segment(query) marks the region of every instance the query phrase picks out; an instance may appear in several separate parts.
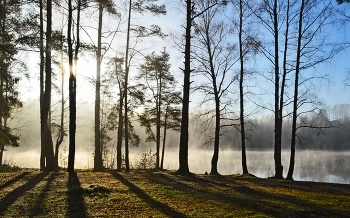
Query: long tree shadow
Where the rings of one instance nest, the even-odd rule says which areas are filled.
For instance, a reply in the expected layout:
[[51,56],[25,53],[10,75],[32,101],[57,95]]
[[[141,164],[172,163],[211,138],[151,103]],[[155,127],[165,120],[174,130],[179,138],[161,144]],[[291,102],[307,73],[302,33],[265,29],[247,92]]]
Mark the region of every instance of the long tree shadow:
[[123,177],[121,174],[117,173],[111,173],[115,178],[121,182],[126,186],[141,199],[155,209],[166,215],[170,217],[175,217],[179,218],[183,217],[187,217],[186,215],[180,212],[173,209],[167,205],[155,200],[148,195],[141,189]]
[[[263,205],[264,201],[274,202],[270,204],[275,206],[271,208],[263,208],[263,211],[268,214],[272,211],[274,216],[303,217],[348,217],[348,215],[344,214],[340,211],[333,209],[328,206],[318,204],[310,200],[303,199],[299,197],[282,194],[274,193],[267,193],[259,190],[244,186],[238,186],[234,188],[236,192],[240,193],[249,197],[250,198],[255,198],[255,200],[259,202]],[[283,204],[287,203],[291,205],[295,205],[298,210],[291,211],[287,210]],[[301,208],[305,208],[300,211]]]
[[82,188],[76,172],[71,172],[69,173],[68,182],[68,193],[67,191],[68,199],[68,212],[67,216],[73,218],[80,217],[78,218],[87,217],[87,213],[84,201],[84,192],[83,188]]
[[343,194],[347,195],[350,191],[350,185],[348,184],[343,184],[315,182],[303,181],[290,181],[286,180],[276,181],[275,180],[273,184],[268,180],[258,180],[259,183],[264,184],[269,184],[269,186],[274,186],[277,188],[292,188],[301,191],[309,191],[311,187],[313,189],[311,190],[321,193],[332,193],[332,194],[336,193]]
[[17,188],[5,196],[0,202],[0,215],[6,211],[16,200],[30,190],[41,181],[45,177],[50,173],[47,172],[42,172],[33,177],[25,184]]
[[25,176],[31,173],[29,172],[23,172],[5,183],[1,185],[0,186],[0,190],[1,190],[6,187],[11,185],[23,178]]
[[[192,194],[200,193],[200,197],[204,200],[213,200],[225,203],[233,203],[242,208],[245,208],[252,211],[259,211],[269,216],[276,217],[286,216],[297,217],[311,217],[309,216],[326,217],[330,216],[339,217],[349,217],[339,211],[315,203],[307,200],[301,199],[297,197],[280,194],[267,193],[253,188],[236,184],[229,188],[234,190],[235,195],[228,193],[224,194],[214,191],[216,188],[206,189],[203,185],[207,179],[190,177],[181,177],[180,181],[163,174],[159,174],[157,175],[153,175],[147,178],[153,180],[153,182],[162,182],[184,193],[194,193]],[[299,208],[309,208],[311,211],[288,211],[282,203],[282,202],[294,205]],[[192,182],[192,185],[187,184],[182,181]],[[267,207],[265,200],[269,202],[270,207]],[[198,187],[195,185],[199,183],[203,183]],[[207,182],[209,183],[216,184],[211,181]],[[219,182],[217,187],[220,187]],[[325,214],[321,214],[320,211]],[[264,184],[268,186],[269,184]]]
[[54,172],[50,174],[49,178],[48,178],[45,186],[40,195],[38,196],[34,206],[32,208],[29,217],[32,217],[40,215],[41,212],[42,214],[44,209],[43,206],[42,206],[46,197],[47,197],[47,193],[52,182],[55,178],[57,176],[57,172]]

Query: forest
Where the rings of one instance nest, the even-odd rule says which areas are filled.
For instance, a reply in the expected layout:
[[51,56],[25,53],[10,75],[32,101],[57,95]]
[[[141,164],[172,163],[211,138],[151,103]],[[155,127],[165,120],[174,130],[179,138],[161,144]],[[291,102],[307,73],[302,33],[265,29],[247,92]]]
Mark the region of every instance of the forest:
[[[224,1],[210,0],[165,1],[159,0],[33,0],[0,0],[0,165],[4,164],[4,154],[8,147],[23,147],[23,128],[38,128],[37,143],[26,146],[40,146],[40,157],[38,161],[41,171],[54,171],[60,168],[59,159],[63,143],[68,143],[67,172],[75,172],[75,154],[78,146],[85,146],[78,143],[76,137],[80,120],[91,119],[92,131],[84,135],[93,143],[93,171],[103,171],[111,166],[106,166],[106,159],[113,149],[113,169],[130,172],[129,148],[140,146],[146,142],[152,145],[154,153],[152,168],[162,169],[167,148],[177,149],[179,156],[177,173],[190,175],[188,150],[195,146],[209,150],[212,154],[210,174],[219,175],[218,163],[222,149],[239,150],[241,157],[242,174],[249,174],[246,151],[251,150],[274,150],[274,178],[282,179],[284,170],[288,172],[287,179],[293,180],[296,151],[310,150],[343,151],[350,150],[350,108],[348,94],[345,102],[327,105],[322,96],[327,90],[327,84],[340,80],[345,92],[336,94],[339,98],[347,92],[350,81],[348,55],[350,44],[348,31],[350,19],[349,1],[337,0],[228,0]],[[40,116],[34,125],[26,123],[24,116],[27,101],[24,96],[35,99],[39,111]],[[289,167],[282,167],[282,153],[285,149],[290,152]],[[91,106],[94,112],[85,117],[79,116]]]

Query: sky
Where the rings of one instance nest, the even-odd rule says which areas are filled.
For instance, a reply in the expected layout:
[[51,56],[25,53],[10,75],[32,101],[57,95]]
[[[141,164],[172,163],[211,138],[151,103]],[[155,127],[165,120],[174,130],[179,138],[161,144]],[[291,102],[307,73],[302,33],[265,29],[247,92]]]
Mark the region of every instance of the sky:
[[[144,44],[146,49],[146,54],[154,51],[158,52],[165,47],[170,54],[170,61],[172,65],[171,71],[175,74],[179,82],[178,86],[181,90],[182,78],[182,74],[181,70],[184,58],[178,46],[174,45],[173,35],[180,37],[183,33],[183,29],[182,25],[185,17],[179,8],[178,4],[168,0],[163,0],[167,5],[167,16],[152,16],[146,13],[144,17],[138,15],[133,21],[138,24],[142,24],[146,25],[154,23],[162,27],[163,31],[170,36],[163,39],[156,39],[146,40],[138,44]],[[327,84],[320,83],[320,95],[323,99],[326,105],[332,106],[336,104],[346,103],[350,103],[349,89],[344,85],[344,81],[350,68],[350,49],[347,49],[336,56],[328,63],[317,69],[317,70],[326,72],[329,76],[330,80]],[[84,101],[93,102],[93,99],[90,99],[94,93],[94,88],[85,78],[95,79],[96,75],[96,62],[92,54],[84,55],[79,59],[77,81],[78,79],[78,98]],[[24,101],[28,98],[33,98],[33,93],[38,93],[38,54],[25,54],[22,59],[30,60],[29,67],[32,76],[32,80],[22,80],[21,90],[22,98]],[[124,34],[119,34],[113,42],[117,50],[121,51],[125,38]],[[91,38],[95,39],[97,32],[88,27],[93,25],[91,22],[83,27],[91,34]],[[86,42],[90,42],[90,38],[82,32],[82,40]],[[108,24],[114,22],[105,16],[105,22]],[[348,31],[338,31],[343,35],[347,35]],[[102,73],[106,69],[106,65],[102,64]],[[137,66],[135,66],[132,71],[137,72]],[[258,58],[256,62],[263,61]],[[137,61],[143,61],[140,57]],[[110,55],[115,52],[109,51]],[[66,81],[69,75],[66,74]],[[68,65],[66,62],[66,70]]]

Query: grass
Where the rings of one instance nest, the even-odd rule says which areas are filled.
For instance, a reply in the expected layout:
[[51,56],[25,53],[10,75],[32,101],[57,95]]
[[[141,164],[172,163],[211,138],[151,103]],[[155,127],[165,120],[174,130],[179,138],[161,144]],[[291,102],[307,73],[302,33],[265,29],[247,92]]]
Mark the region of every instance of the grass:
[[35,170],[23,170],[21,171],[0,173],[0,217],[350,217],[350,185],[290,181],[256,178],[252,176],[222,176],[198,175],[182,176],[170,171],[135,171],[128,173],[123,173],[112,171],[102,172],[80,171],[69,173],[61,171],[57,172],[42,172]]

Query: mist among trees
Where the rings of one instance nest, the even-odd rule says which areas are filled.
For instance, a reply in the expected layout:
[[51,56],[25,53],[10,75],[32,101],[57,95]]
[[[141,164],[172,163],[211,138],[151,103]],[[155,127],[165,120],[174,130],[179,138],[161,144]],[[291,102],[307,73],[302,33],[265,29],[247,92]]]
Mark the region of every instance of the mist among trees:
[[[0,164],[4,164],[3,157],[7,147],[40,148],[39,168],[43,171],[52,171],[66,167],[69,172],[75,172],[75,150],[82,147],[93,155],[93,171],[103,171],[108,168],[130,171],[129,149],[145,146],[155,153],[144,153],[140,165],[163,169],[167,149],[178,149],[179,174],[190,174],[188,149],[204,149],[212,152],[210,174],[220,174],[218,163],[222,150],[228,149],[241,152],[242,160],[241,165],[243,174],[249,174],[246,151],[263,151],[270,150],[274,151],[275,178],[283,179],[283,172],[288,171],[287,179],[293,179],[296,151],[312,150],[345,151],[350,149],[350,109],[349,102],[327,106],[321,93],[335,80],[343,80],[344,92],[338,95],[348,95],[346,66],[339,66],[344,72],[332,71],[332,64],[346,56],[349,50],[348,31],[350,13],[348,1],[320,0],[274,0],[238,1],[192,0],[173,2],[157,0],[99,1],[78,0],[60,1],[32,1],[2,0],[0,11]],[[67,166],[60,164],[58,158],[62,156],[63,145],[68,145],[68,154]],[[26,83],[38,88],[30,91],[31,100],[23,99],[26,94],[22,88]],[[289,168],[282,166],[282,151],[290,151]],[[33,121],[24,109],[31,110],[38,115]],[[27,109],[26,104],[38,106]]]

